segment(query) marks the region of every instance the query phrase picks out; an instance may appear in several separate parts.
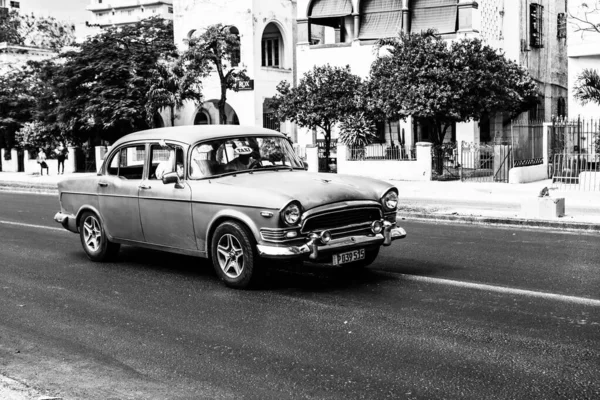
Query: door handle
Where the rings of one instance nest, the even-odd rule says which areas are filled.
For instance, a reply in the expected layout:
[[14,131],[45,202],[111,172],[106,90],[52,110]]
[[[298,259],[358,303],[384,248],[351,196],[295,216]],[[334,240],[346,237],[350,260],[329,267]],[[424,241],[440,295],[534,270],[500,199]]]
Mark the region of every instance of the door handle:
[[143,184],[138,187],[141,189],[151,189],[151,186],[149,185]]
[[107,187],[108,185],[108,183],[104,182],[100,182],[97,184],[101,187]]

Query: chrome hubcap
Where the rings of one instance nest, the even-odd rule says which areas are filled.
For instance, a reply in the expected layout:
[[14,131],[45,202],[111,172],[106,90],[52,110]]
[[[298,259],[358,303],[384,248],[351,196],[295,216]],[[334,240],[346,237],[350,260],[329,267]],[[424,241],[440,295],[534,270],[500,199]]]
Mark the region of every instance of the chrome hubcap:
[[235,236],[228,234],[224,234],[219,240],[217,246],[217,256],[220,267],[226,276],[233,278],[239,277],[242,273],[244,260],[242,246]]
[[85,220],[83,225],[83,229],[84,241],[87,247],[92,251],[98,251],[101,245],[102,239],[102,235],[99,221],[93,216],[88,216]]

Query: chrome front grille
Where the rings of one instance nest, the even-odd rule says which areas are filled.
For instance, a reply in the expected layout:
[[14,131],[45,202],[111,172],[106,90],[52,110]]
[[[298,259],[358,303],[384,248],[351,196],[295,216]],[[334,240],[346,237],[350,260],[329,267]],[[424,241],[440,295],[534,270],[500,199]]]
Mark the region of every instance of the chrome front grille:
[[373,221],[382,219],[380,208],[375,207],[362,207],[358,208],[349,208],[327,212],[323,212],[315,215],[309,216],[303,223],[301,229],[302,234],[314,231],[330,230],[333,234],[355,230],[359,230],[364,227],[369,226]]

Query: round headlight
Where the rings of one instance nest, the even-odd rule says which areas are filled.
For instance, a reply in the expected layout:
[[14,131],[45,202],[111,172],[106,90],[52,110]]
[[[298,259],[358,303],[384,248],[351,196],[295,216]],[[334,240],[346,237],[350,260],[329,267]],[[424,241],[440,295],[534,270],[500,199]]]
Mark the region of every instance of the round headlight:
[[383,206],[388,210],[396,210],[398,203],[398,197],[397,193],[393,190],[390,190],[383,196],[382,201]]
[[301,210],[299,204],[295,203],[291,203],[281,211],[281,215],[283,222],[289,225],[295,225],[299,222],[301,215]]
[[377,234],[383,231],[383,222],[381,221],[374,221],[371,226],[371,229],[373,233]]
[[330,242],[332,238],[331,234],[329,231],[325,230],[326,231],[321,232],[320,237],[321,242],[324,244],[326,244]]

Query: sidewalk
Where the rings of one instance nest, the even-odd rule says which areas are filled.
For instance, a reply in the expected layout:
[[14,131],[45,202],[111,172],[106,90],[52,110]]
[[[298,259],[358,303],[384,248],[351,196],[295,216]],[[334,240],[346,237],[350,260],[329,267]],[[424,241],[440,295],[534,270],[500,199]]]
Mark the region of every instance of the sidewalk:
[[[547,180],[524,184],[484,183],[453,181],[440,182],[436,181],[424,182],[391,180],[391,183],[398,187],[400,202],[398,216],[407,219],[422,219],[471,223],[513,225],[600,232],[600,192],[562,191],[552,190],[551,180]],[[0,172],[0,191],[20,191],[53,194],[57,193],[56,184],[67,176],[93,176],[95,173],[83,173],[43,176],[18,173]],[[565,199],[565,217],[544,220],[524,218],[521,212],[521,205],[524,200],[535,201],[543,187],[550,188],[550,197],[557,198],[561,197]]]
[[[400,200],[400,216],[406,215],[406,219],[432,219],[442,221],[457,221],[461,222],[512,225],[593,231],[600,232],[600,192],[570,190],[560,191],[552,189],[552,179],[524,184],[514,184],[487,182],[433,181],[425,182],[389,181],[398,187]],[[549,188],[549,197],[554,198],[565,198],[565,213],[564,217],[541,220],[524,217],[521,208],[523,202],[536,200],[544,187]]]

